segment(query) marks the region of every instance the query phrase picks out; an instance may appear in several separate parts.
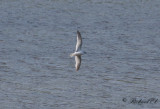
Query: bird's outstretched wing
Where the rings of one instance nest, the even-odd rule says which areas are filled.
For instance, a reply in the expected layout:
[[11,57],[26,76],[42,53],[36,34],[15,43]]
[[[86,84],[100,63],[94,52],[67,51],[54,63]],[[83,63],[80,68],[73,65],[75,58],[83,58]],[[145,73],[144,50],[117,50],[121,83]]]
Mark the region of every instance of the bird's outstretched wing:
[[75,60],[76,64],[75,63],[76,71],[80,70],[79,69],[81,64],[81,56],[75,56]]
[[79,31],[77,31],[77,39],[76,50],[74,51],[77,51],[81,49],[82,44],[82,40],[81,35]]

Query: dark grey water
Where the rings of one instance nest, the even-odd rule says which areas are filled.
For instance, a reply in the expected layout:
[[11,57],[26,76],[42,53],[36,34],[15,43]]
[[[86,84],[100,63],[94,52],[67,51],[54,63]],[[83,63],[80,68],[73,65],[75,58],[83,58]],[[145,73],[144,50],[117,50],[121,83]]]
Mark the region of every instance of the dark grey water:
[[[0,3],[0,109],[159,109],[160,107],[160,24],[160,0],[84,0],[20,0],[1,0]],[[80,70],[76,73],[74,66],[74,59],[69,57],[69,54],[74,51],[76,42],[76,33],[77,29],[81,32],[83,39],[83,49],[88,53],[82,57],[82,64]],[[154,97],[151,102],[144,102]]]

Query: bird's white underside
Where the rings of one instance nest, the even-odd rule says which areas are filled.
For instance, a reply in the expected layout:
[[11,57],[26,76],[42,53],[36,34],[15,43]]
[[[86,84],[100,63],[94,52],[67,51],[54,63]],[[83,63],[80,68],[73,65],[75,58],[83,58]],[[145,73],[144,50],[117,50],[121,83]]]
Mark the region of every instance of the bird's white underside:
[[78,71],[80,67],[81,63],[81,55],[84,53],[81,51],[82,41],[81,35],[79,31],[77,31],[77,41],[76,48],[74,53],[71,53],[70,57],[71,55],[71,57],[75,56],[75,60],[76,64],[75,65],[76,71]]

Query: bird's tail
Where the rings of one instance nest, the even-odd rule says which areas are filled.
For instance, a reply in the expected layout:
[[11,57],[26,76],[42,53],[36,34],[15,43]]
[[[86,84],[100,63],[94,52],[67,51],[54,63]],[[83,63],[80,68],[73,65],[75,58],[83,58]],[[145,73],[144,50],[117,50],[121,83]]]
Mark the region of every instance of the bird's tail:
[[70,57],[73,57],[74,55],[74,53],[72,53],[71,52]]

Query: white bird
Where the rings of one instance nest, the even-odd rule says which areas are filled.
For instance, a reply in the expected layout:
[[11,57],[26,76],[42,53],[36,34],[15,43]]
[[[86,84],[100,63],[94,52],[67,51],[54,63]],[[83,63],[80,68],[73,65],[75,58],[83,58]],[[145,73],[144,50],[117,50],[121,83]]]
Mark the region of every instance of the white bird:
[[85,54],[83,53],[86,53],[81,50],[82,44],[82,39],[81,35],[79,31],[77,31],[77,42],[75,52],[70,54],[71,57],[75,56],[75,60],[76,64],[75,65],[76,71],[78,71],[80,67],[81,63],[81,55]]

